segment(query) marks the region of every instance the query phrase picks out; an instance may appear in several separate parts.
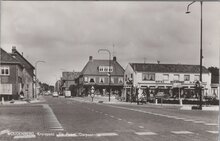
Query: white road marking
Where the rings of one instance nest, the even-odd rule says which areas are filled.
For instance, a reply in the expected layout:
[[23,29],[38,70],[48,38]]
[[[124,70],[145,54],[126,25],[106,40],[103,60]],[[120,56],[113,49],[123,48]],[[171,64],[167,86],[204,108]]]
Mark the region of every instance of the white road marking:
[[116,133],[98,133],[96,134],[98,137],[109,136],[118,136],[118,134]]
[[184,119],[184,121],[192,121],[192,122],[196,120],[188,119]]
[[36,138],[36,135],[32,134],[34,135],[26,135],[14,136],[14,139],[25,139]]
[[53,130],[58,130],[62,131],[63,129],[63,128],[58,120],[52,110],[49,106],[50,105],[44,104],[43,103],[43,108],[44,108],[46,112],[46,116],[48,123],[50,129]]
[[174,117],[174,119],[178,119],[183,120],[186,118],[177,117]]
[[142,129],[145,127],[143,126],[137,126]]
[[145,127],[141,126],[137,126],[142,129]]
[[123,120],[120,118],[118,118],[118,120]]
[[176,134],[195,134],[193,132],[187,131],[171,131],[171,133]]
[[113,136],[118,136],[118,134],[116,133],[100,133],[92,134],[78,133],[59,133],[55,136],[59,138],[64,137],[98,137]]
[[115,117],[111,115],[110,117],[113,118]]
[[132,124],[134,122],[129,122],[129,121],[126,123]]
[[204,123],[204,121],[193,121],[193,123]]
[[214,123],[203,123],[206,125],[214,126],[218,126],[218,124]]
[[135,134],[140,135],[157,135],[157,133],[153,132],[135,132]]
[[207,132],[215,134],[218,134],[220,132],[218,131],[207,131]]
[[107,116],[109,114],[104,114]]

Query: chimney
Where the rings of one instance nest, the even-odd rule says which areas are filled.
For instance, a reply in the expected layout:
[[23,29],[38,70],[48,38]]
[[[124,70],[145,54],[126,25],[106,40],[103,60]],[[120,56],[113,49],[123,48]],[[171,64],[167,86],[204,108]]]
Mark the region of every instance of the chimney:
[[15,53],[16,51],[16,46],[12,46],[12,53]]
[[116,56],[114,56],[113,59],[113,61],[117,62],[116,61]]
[[89,56],[89,61],[92,61],[93,59],[93,57],[91,56]]

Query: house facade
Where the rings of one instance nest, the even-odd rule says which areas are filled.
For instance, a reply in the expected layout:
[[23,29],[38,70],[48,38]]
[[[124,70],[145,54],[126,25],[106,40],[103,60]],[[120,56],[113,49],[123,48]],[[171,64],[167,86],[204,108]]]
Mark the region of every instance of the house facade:
[[8,53],[1,48],[0,49],[1,58],[0,63],[0,84],[1,82],[0,89],[0,95],[1,99],[3,96],[4,100],[18,99],[19,95],[19,93],[22,89],[23,81],[22,82],[23,74],[23,68],[22,64]]
[[[80,74],[76,81],[77,81],[78,84],[77,93],[79,96],[85,96],[89,95],[92,87],[94,87],[95,91],[95,94],[102,95],[109,95],[109,89],[110,87],[111,96],[112,94],[117,95],[121,95],[123,88],[123,82],[124,70],[118,62],[117,63],[116,57],[113,57],[113,60],[97,60],[90,56],[88,62],[83,69]],[[110,82],[108,81],[111,80]]]
[[[169,95],[169,97],[178,98],[197,98],[199,97],[198,92],[195,91],[195,82],[199,80],[200,76],[200,66],[198,65],[194,65],[172,64],[157,64],[135,63],[129,63],[126,68],[125,70],[124,77],[124,87],[125,93],[124,91],[123,98],[124,96],[127,101],[129,101],[130,96],[135,94],[136,89],[139,88],[145,91],[145,94],[149,97],[155,97],[155,96],[158,92],[162,92]],[[203,66],[202,83],[203,88],[202,90],[203,96],[211,93],[211,75],[209,71],[204,67]]]
[[35,69],[33,65],[25,58],[24,58],[23,54],[20,54],[16,49],[16,47],[12,47],[12,53],[10,55],[17,60],[18,60],[23,67],[22,74],[22,80],[21,91],[23,91],[25,97],[29,99],[35,98],[34,97],[34,69]]

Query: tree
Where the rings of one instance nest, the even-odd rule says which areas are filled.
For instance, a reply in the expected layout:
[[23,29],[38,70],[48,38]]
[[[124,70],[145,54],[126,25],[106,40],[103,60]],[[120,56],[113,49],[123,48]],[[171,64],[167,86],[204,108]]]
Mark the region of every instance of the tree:
[[219,83],[219,68],[215,67],[209,67],[208,69],[211,73],[211,83]]

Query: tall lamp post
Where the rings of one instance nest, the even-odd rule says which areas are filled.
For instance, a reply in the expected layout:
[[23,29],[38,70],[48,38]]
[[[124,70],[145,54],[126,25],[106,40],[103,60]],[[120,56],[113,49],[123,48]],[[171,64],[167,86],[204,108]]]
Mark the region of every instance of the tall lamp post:
[[37,98],[37,64],[40,63],[45,63],[45,61],[44,61],[39,60],[35,62],[35,94],[34,98]]
[[110,92],[111,88],[110,90],[111,78],[111,74],[110,70],[111,64],[111,52],[107,49],[100,49],[99,48],[98,53],[102,51],[108,52],[109,54],[109,69],[107,70],[109,70],[108,74],[109,78],[109,103],[110,101]]
[[[199,108],[202,109],[202,90],[201,86],[202,80],[202,58],[203,60],[202,51],[202,33],[203,35],[202,28],[203,30],[202,25],[203,21],[202,18],[203,8],[202,10],[203,1],[200,1],[201,9],[200,25],[200,86],[199,90],[200,100]],[[197,1],[194,1],[190,3],[187,7],[186,15],[187,14],[191,13],[190,12],[189,9],[190,5],[191,5]]]

